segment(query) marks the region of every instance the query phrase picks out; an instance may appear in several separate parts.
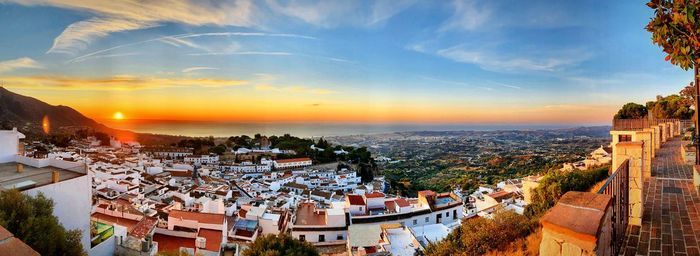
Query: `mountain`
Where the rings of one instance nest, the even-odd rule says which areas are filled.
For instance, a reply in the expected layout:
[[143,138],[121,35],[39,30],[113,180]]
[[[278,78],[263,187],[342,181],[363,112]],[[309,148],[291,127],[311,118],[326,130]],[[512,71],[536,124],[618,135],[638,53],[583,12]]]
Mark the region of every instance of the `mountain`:
[[52,127],[80,126],[94,128],[106,128],[106,127],[87,117],[75,110],[67,106],[60,105],[56,106],[48,104],[37,99],[14,93],[0,86],[0,119],[3,126],[9,125],[23,127],[28,124],[32,124],[40,125],[44,116],[47,116]]
[[28,136],[33,137],[38,137],[43,135],[42,121],[45,116],[49,119],[50,134],[65,133],[69,133],[76,130],[83,129],[106,133],[122,140],[136,140],[142,143],[149,144],[169,144],[188,137],[139,133],[123,130],[112,129],[85,116],[71,107],[60,105],[55,106],[46,103],[35,98],[21,95],[0,87],[0,129],[10,129],[15,126],[22,132]]

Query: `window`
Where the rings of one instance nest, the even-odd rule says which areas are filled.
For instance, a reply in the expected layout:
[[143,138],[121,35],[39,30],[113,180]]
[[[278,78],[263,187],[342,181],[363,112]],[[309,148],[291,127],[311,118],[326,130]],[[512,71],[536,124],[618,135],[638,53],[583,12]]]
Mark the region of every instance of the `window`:
[[299,235],[299,240],[301,241],[305,241],[305,235]]
[[414,219],[413,221],[413,225],[417,225],[417,221],[418,223],[417,219]]
[[335,239],[340,240],[344,240],[344,238],[342,234],[337,235],[337,238]]
[[446,211],[446,215],[444,216],[449,217],[449,214],[451,213],[447,212]]
[[632,139],[631,135],[619,135],[618,138],[619,142],[623,142],[632,141]]
[[325,242],[325,235],[319,235],[318,241],[321,242]]
[[453,210],[453,219],[457,219],[457,211],[455,210]]
[[425,217],[425,222],[428,223],[429,221],[429,217]]

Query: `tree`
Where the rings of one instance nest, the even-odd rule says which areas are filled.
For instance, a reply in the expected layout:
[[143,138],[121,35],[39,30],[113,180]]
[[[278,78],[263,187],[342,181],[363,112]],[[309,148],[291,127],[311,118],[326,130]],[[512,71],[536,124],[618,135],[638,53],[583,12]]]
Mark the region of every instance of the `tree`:
[[16,190],[0,191],[0,224],[17,237],[42,255],[86,255],[80,242],[81,238],[81,234],[79,230],[67,230],[61,226],[56,217],[52,215],[54,205],[53,201],[40,194],[35,197],[28,196]]
[[254,243],[249,246],[242,254],[244,256],[280,256],[284,255],[297,256],[312,256],[319,255],[314,246],[308,242],[297,240],[286,234],[281,234],[277,236],[269,234],[258,238],[257,238]]
[[[647,25],[646,29],[652,33],[652,42],[662,48],[667,55],[665,59],[685,70],[694,69],[694,84],[700,84],[700,20],[699,16],[700,2],[696,0],[652,0],[646,4],[654,10],[654,16]],[[695,109],[700,111],[700,98],[695,97]],[[700,95],[700,86],[696,86],[695,95]],[[700,164],[700,154],[696,154],[696,164]],[[696,127],[700,127],[700,118],[696,118]],[[697,148],[700,153],[700,143],[696,143]],[[698,128],[695,133],[700,132]]]
[[657,100],[648,102],[646,107],[653,117],[659,119],[690,119],[693,115],[694,110],[690,109],[690,105],[685,104],[686,100],[683,99],[683,97],[674,94],[665,97],[657,96]]
[[429,244],[425,251],[426,255],[444,256],[451,255],[482,255],[488,251],[494,249],[502,248],[516,240],[524,237],[531,233],[535,225],[531,220],[524,216],[511,211],[502,210],[494,214],[493,220],[482,218],[472,218],[462,222],[461,226],[453,230],[446,238],[439,242]]
[[616,119],[631,119],[642,118],[646,116],[648,111],[646,107],[642,105],[631,102],[624,105],[623,106],[614,117]]

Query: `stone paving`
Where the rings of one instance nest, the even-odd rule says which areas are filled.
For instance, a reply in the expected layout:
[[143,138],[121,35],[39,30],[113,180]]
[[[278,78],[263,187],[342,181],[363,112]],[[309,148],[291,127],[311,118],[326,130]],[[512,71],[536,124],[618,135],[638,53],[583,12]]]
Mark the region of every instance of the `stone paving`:
[[692,177],[692,165],[683,162],[680,155],[680,148],[681,142],[678,137],[665,143],[652,161],[652,176],[644,181],[644,192],[645,200],[642,227],[634,226],[630,227],[620,255],[700,255],[699,243],[700,239],[700,197],[693,186]]

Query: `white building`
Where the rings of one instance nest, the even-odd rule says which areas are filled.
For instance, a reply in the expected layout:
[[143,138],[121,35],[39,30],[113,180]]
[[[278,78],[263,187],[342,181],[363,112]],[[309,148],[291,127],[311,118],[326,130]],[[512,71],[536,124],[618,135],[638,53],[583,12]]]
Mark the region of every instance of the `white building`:
[[274,166],[276,169],[291,168],[298,168],[302,167],[311,166],[313,161],[309,158],[294,158],[292,159],[282,159],[274,160]]

